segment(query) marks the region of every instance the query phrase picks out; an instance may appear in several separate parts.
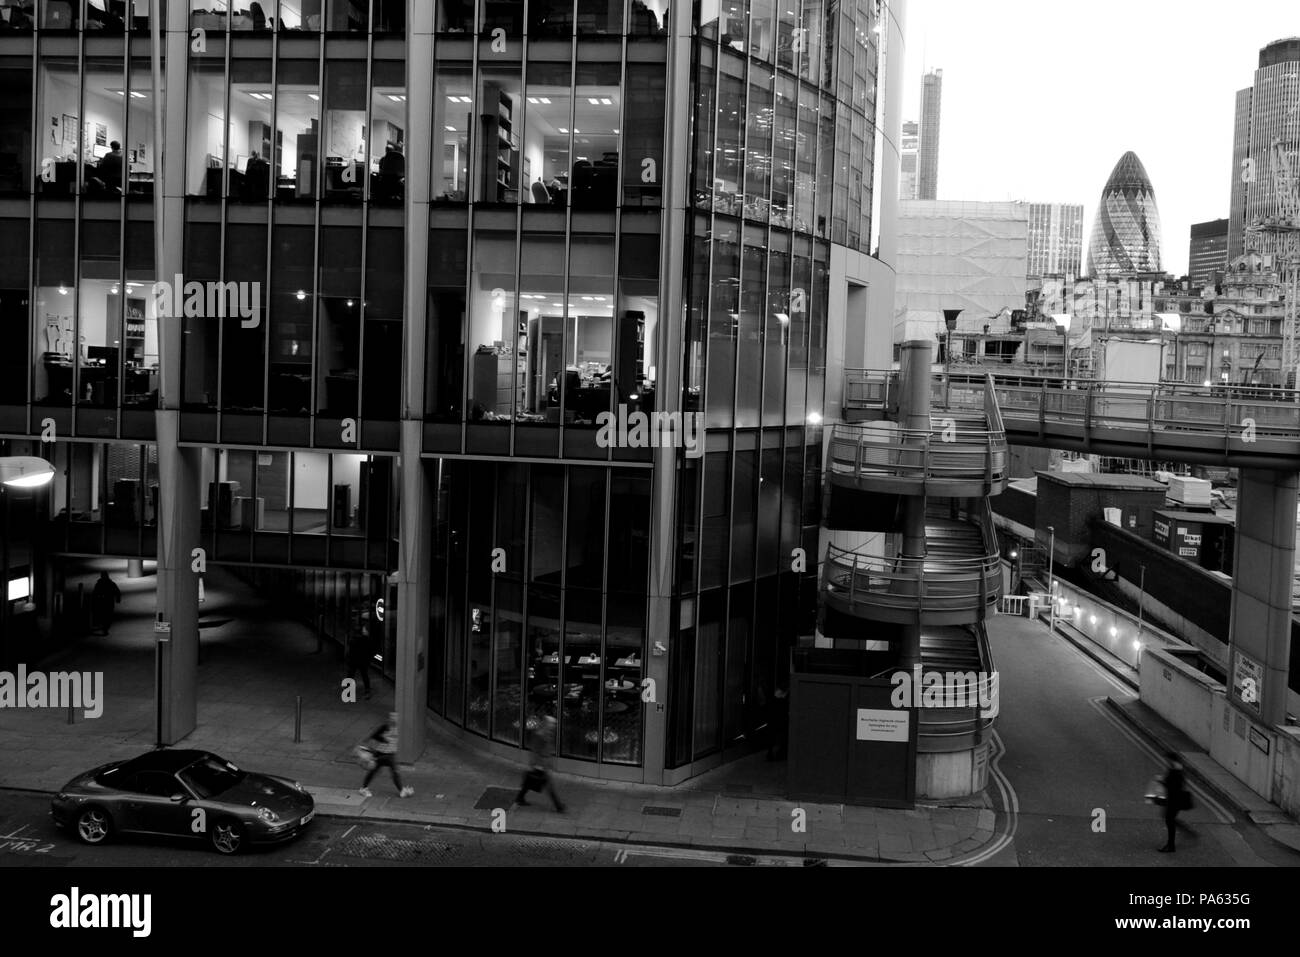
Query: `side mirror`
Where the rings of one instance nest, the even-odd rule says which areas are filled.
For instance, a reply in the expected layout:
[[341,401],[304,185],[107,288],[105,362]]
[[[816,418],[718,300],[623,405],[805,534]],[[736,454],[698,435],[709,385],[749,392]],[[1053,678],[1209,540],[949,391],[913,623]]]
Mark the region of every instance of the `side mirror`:
[[187,795],[180,793],[171,794],[170,801],[173,803],[184,803],[188,799]]

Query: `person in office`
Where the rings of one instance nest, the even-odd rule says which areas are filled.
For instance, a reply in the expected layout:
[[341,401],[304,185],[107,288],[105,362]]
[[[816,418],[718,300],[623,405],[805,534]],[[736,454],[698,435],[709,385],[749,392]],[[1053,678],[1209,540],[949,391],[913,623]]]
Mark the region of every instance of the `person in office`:
[[110,152],[104,155],[97,164],[95,178],[101,188],[120,194],[122,190],[122,182],[124,165],[121,143],[115,140],[110,143]]
[[270,172],[269,163],[256,151],[252,151],[245,168],[244,179],[245,198],[254,201],[266,200],[268,192]]

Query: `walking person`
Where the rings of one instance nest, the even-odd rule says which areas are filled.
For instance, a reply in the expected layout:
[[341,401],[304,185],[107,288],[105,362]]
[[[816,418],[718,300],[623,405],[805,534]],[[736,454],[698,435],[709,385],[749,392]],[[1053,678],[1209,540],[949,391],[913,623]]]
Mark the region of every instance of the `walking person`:
[[1166,844],[1157,851],[1171,853],[1175,852],[1175,832],[1180,827],[1194,834],[1188,826],[1177,821],[1177,816],[1181,811],[1190,809],[1192,805],[1191,794],[1186,787],[1182,763],[1178,753],[1168,752],[1167,757],[1169,765],[1162,779],[1164,787],[1164,818],[1167,834]]
[[102,571],[92,591],[91,604],[93,629],[97,634],[108,635],[115,605],[121,602],[121,593],[119,587],[110,579],[107,571]]
[[368,785],[380,768],[387,767],[399,792],[399,796],[405,798],[414,794],[413,787],[402,785],[396,761],[396,756],[398,741],[398,714],[394,712],[389,714],[387,721],[376,729],[363,744],[374,756],[375,765],[368,770],[359,793],[366,797],[374,796]]
[[515,800],[515,804],[527,806],[526,794],[531,790],[541,792],[544,788],[552,801],[557,812],[564,813],[565,806],[556,792],[551,775],[554,763],[554,756],[556,741],[557,719],[553,716],[547,715],[542,717],[537,728],[530,732],[528,748],[532,753],[532,767],[527,771]]
[[369,665],[368,619],[363,615],[357,624],[349,630],[345,652],[348,679],[355,680],[359,671],[364,690],[364,698],[368,700],[371,696]]

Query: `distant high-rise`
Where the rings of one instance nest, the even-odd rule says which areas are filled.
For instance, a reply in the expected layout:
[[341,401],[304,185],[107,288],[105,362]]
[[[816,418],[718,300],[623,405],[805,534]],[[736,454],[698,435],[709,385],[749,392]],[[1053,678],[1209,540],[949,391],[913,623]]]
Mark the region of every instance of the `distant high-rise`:
[[916,199],[937,200],[937,179],[940,137],[942,69],[925,74],[923,81],[920,127],[919,132]]
[[919,124],[915,121],[905,121],[902,125],[900,160],[900,176],[899,199],[904,200],[916,199],[919,132]]
[[1295,170],[1300,149],[1300,38],[1293,37],[1273,42],[1261,49],[1253,86],[1237,93],[1236,106],[1227,257],[1231,262],[1249,247],[1267,256],[1273,252],[1274,237],[1262,233],[1248,240],[1246,231],[1254,222],[1276,213],[1270,152],[1274,142],[1280,140],[1288,153]]
[[1139,272],[1155,272],[1160,270],[1160,226],[1153,188],[1143,165],[1135,153],[1130,150],[1122,156],[1110,174],[1100,197],[1097,214],[1090,237],[1088,271],[1094,278]]
[[1050,275],[1068,275],[1077,277],[1081,274],[1083,206],[1078,204],[1034,203],[1029,205],[1028,224],[1028,252],[1027,277],[1034,278]]
[[1227,266],[1228,219],[1220,219],[1212,221],[1192,224],[1190,228],[1189,261],[1188,274],[1194,286],[1203,286],[1214,281],[1215,272],[1222,273]]

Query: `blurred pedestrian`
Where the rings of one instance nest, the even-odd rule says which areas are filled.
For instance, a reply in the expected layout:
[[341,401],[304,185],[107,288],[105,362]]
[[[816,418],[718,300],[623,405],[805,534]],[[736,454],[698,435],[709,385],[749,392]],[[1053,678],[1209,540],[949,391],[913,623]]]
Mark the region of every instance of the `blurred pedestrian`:
[[107,571],[102,571],[92,591],[91,602],[93,630],[100,635],[108,635],[114,612],[114,606],[121,602],[121,591],[110,578]]
[[1175,853],[1175,834],[1180,826],[1190,834],[1194,834],[1186,824],[1178,822],[1177,818],[1179,813],[1192,807],[1191,793],[1186,787],[1182,763],[1179,755],[1174,752],[1167,753],[1168,767],[1162,779],[1164,787],[1164,818],[1167,835],[1166,844],[1157,849],[1161,852]]
[[519,805],[527,806],[526,794],[530,791],[540,792],[544,789],[551,799],[557,812],[564,813],[565,806],[556,792],[551,775],[554,763],[554,756],[558,723],[554,716],[544,715],[538,721],[537,727],[530,732],[528,746],[532,754],[532,765],[526,773],[515,801]]
[[389,714],[387,721],[373,731],[363,746],[368,748],[374,756],[375,764],[366,774],[360,793],[366,797],[374,796],[368,785],[380,768],[387,767],[399,792],[399,796],[405,798],[415,793],[413,788],[402,784],[396,762],[396,755],[398,743],[398,714],[394,712]]
[[349,631],[345,651],[348,680],[355,680],[359,671],[364,690],[364,697],[368,700],[371,696],[371,688],[369,670],[369,639],[368,616],[363,614]]

